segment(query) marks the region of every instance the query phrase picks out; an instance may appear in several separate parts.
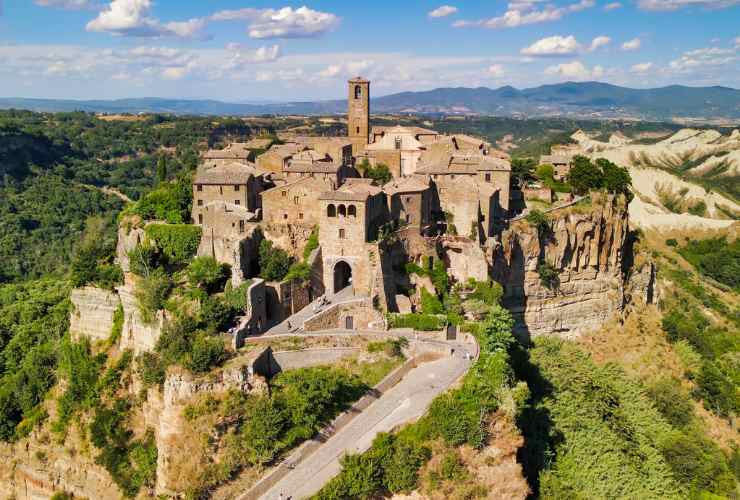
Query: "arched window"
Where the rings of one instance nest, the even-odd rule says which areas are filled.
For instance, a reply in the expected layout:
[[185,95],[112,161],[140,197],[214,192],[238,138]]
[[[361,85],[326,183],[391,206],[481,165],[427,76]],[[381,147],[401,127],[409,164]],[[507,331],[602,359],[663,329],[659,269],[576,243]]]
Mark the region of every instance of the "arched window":
[[339,216],[344,217],[346,217],[347,214],[345,205],[339,205],[338,208],[338,212]]
[[331,204],[329,204],[327,208],[327,216],[330,217],[336,217],[336,209],[335,205]]
[[361,98],[362,94],[362,89],[360,85],[356,85],[354,89],[354,98],[357,99]]
[[396,137],[395,140],[395,148],[396,150],[400,150],[402,145],[402,140],[400,137]]
[[348,216],[352,217],[356,217],[357,212],[356,211],[356,207],[353,205],[349,205],[348,210]]

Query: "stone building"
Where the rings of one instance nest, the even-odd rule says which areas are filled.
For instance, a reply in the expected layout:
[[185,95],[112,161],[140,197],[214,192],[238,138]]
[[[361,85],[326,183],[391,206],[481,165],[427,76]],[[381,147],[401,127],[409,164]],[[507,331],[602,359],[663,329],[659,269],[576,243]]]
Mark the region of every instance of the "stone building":
[[553,166],[554,179],[558,180],[564,180],[567,176],[570,170],[572,159],[572,157],[561,155],[542,155],[538,164],[543,165],[548,164]]
[[340,163],[347,166],[351,165],[353,161],[352,141],[347,138],[339,137],[307,136],[294,136],[290,142],[301,145],[322,155],[327,155],[336,163]]
[[206,166],[211,167],[226,163],[237,162],[254,162],[255,156],[249,143],[231,143],[223,149],[210,149],[204,153],[202,157]]
[[432,142],[425,144],[425,150],[422,154],[421,162],[425,164],[434,163],[439,161],[453,154],[477,154],[497,156],[505,155],[504,158],[508,159],[508,154],[494,150],[488,142],[478,138],[463,134],[457,134],[455,135],[442,135]]
[[192,220],[194,224],[203,224],[203,212],[208,203],[219,202],[235,206],[250,212],[256,212],[259,207],[260,201],[259,194],[263,188],[254,164],[234,162],[228,162],[209,168],[202,166],[197,173],[193,182],[193,197]]
[[368,145],[370,130],[369,126],[370,106],[370,82],[362,77],[357,77],[348,81],[348,137],[352,143],[353,147],[353,154],[356,155],[363,150]]
[[454,217],[454,221],[446,221],[453,224],[458,234],[463,236],[474,235],[492,236],[499,220],[508,216],[510,193],[511,171],[510,161],[482,154],[452,154],[438,162],[424,166],[417,171],[418,175],[429,175],[436,190],[440,210],[450,216]]
[[384,137],[390,133],[394,133],[395,129],[402,128],[403,132],[412,136],[423,145],[431,144],[437,140],[441,136],[437,131],[420,127],[410,126],[406,127],[396,126],[373,126],[371,132],[372,144],[381,141]]
[[331,183],[332,188],[335,189],[343,182],[346,177],[353,175],[353,169],[341,162],[336,162],[332,158],[325,154],[321,154],[313,150],[306,150],[295,154],[288,160],[283,170],[286,180],[289,182],[306,177],[320,178]]
[[387,221],[387,208],[384,192],[368,179],[348,179],[339,189],[321,194],[319,198],[321,209],[319,236],[322,250],[324,282],[328,294],[334,294],[351,285],[356,293],[364,294],[369,291],[372,285],[372,265],[370,261],[368,244],[376,239],[379,227]]
[[[379,134],[374,133],[375,141],[367,146],[361,161],[367,159],[370,165],[375,166],[382,163],[388,166],[393,177],[405,177],[415,173],[421,157],[426,145],[420,139],[424,137],[431,140],[432,135],[420,135],[419,130],[426,131],[415,127],[407,127],[397,126],[395,127],[383,128],[383,132]],[[437,137],[436,132],[427,131],[436,134],[432,137]]]
[[265,173],[269,172],[278,173],[282,172],[287,163],[292,156],[308,148],[304,145],[293,143],[286,143],[288,144],[274,145],[268,150],[256,158],[256,165],[259,171]]
[[291,181],[286,184],[275,187],[262,192],[263,221],[268,224],[305,224],[312,227],[320,222],[320,205],[317,201],[319,195],[334,188],[333,182],[322,177],[303,177]]
[[428,176],[412,176],[406,178],[396,179],[383,186],[383,190],[386,194],[390,219],[406,226],[417,229],[420,233],[425,231],[432,222],[432,195]]

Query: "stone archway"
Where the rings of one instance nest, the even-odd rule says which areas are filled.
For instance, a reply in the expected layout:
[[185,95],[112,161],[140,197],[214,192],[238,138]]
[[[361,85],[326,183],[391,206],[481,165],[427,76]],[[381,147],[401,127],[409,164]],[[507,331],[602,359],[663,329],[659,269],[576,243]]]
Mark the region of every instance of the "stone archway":
[[352,268],[346,261],[340,261],[335,264],[333,275],[334,287],[334,292],[335,294],[352,285]]

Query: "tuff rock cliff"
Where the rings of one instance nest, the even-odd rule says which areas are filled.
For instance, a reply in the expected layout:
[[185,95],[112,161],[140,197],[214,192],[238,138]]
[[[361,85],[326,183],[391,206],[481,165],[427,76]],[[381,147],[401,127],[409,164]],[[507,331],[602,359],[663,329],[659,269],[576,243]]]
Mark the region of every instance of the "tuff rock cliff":
[[[503,232],[499,241],[490,249],[488,256],[492,277],[504,287],[503,304],[511,310],[517,320],[517,332],[523,336],[553,333],[568,337],[599,326],[623,309],[628,298],[625,290],[630,289],[629,298],[636,301],[650,300],[654,270],[636,272],[639,283],[629,284],[623,263],[628,246],[628,213],[626,201],[623,197],[593,193],[590,202],[550,212],[548,228],[537,228],[523,220],[512,223],[509,229]],[[555,283],[543,281],[540,270],[547,267],[557,272]]]

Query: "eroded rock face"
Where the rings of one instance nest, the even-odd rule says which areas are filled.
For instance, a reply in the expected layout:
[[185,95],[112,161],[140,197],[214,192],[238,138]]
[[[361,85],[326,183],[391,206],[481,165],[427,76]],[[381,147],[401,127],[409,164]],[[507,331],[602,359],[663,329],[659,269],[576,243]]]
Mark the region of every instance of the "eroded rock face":
[[87,337],[93,340],[107,340],[112,330],[113,320],[116,309],[121,305],[117,293],[90,286],[82,288],[73,290],[70,297],[73,307],[70,317],[70,331],[73,340],[77,341],[82,337]]
[[[491,256],[494,278],[504,286],[504,305],[511,310],[517,320],[517,332],[525,336],[549,333],[557,333],[567,337],[598,327],[623,308],[625,300],[622,260],[628,228],[627,209],[623,199],[610,196],[596,196],[591,208],[579,210],[566,209],[550,213],[551,232],[541,238],[536,228],[523,221],[513,224],[511,228],[503,233],[500,244],[493,249]],[[548,263],[558,272],[559,285],[549,288],[543,285],[538,269],[542,263]]]
[[145,236],[144,230],[140,228],[127,228],[126,225],[120,225],[118,229],[118,235],[116,253],[116,261],[123,271],[125,273],[131,273],[128,254],[131,251],[144,240]]
[[445,255],[449,262],[449,266],[448,271],[454,280],[460,283],[466,283],[471,277],[477,281],[487,281],[489,277],[489,265],[484,251],[477,242],[469,239],[456,238],[454,239],[448,239],[443,242],[443,248],[446,250]]
[[117,288],[117,291],[123,308],[124,318],[120,346],[122,350],[130,349],[137,355],[143,352],[149,351],[153,351],[160,336],[165,322],[165,318],[164,311],[158,311],[152,322],[148,323],[144,321],[139,311],[137,300],[133,294],[133,288],[127,286]]
[[194,402],[196,397],[202,394],[222,394],[232,391],[248,393],[266,393],[268,384],[263,377],[254,374],[250,364],[237,364],[236,366],[228,367],[216,374],[203,377],[196,377],[189,373],[182,371],[172,372],[167,376],[162,393],[157,390],[150,391],[147,408],[145,410],[148,425],[155,429],[158,452],[156,491],[158,495],[174,495],[182,490],[177,466],[178,456],[183,450],[182,434],[186,425],[183,412],[187,405]]

